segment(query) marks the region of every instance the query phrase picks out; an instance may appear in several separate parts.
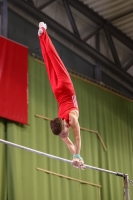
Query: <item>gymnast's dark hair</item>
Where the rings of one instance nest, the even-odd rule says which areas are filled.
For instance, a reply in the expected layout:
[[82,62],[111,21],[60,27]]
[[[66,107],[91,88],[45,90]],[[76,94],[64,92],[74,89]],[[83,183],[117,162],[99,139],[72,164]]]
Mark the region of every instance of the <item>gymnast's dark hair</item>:
[[64,126],[63,121],[61,118],[56,118],[50,121],[50,126],[52,131],[54,135],[59,135],[63,129]]

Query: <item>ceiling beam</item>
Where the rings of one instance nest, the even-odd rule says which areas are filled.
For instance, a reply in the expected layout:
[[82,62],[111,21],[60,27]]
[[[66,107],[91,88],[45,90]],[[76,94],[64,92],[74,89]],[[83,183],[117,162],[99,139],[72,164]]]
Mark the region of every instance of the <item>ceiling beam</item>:
[[24,1],[20,0],[10,0],[11,3],[24,11],[37,20],[39,21],[37,22],[44,21],[45,18],[45,23],[47,23],[49,28],[54,31],[62,37],[74,45],[80,50],[87,54],[87,55],[91,57],[102,65],[107,68],[112,72],[123,80],[131,86],[133,85],[133,79],[131,75],[125,72],[114,63],[110,60],[101,54],[93,48],[88,44],[83,41],[72,33],[62,26],[45,14],[36,8],[28,4]]
[[133,50],[133,40],[132,40],[119,30],[108,21],[106,20],[98,14],[96,13],[91,9],[85,5],[81,2],[76,0],[68,0],[69,5],[70,5],[75,9],[82,13],[83,15],[87,17],[91,20],[98,25],[99,25],[103,24],[105,27],[105,24],[112,35],[114,37],[129,48],[129,49]]
[[103,25],[98,26],[95,30],[94,30],[87,36],[83,38],[83,42],[84,40],[85,42],[91,38],[93,36],[97,34],[97,32],[99,32],[103,27]]
[[133,64],[133,57],[123,68],[123,70],[127,71]]
[[33,0],[27,0],[27,2],[34,6],[34,4]]
[[36,7],[40,10],[44,9],[46,7],[55,1],[56,0],[50,0],[44,3],[38,7]]
[[112,55],[116,64],[120,67],[121,67],[121,65],[116,49],[114,43],[110,34],[106,26],[105,25],[104,30],[105,34],[110,48]]
[[0,0],[0,35],[5,36],[3,37],[7,37],[8,33],[8,11],[7,0]]
[[95,46],[97,51],[100,52],[100,33],[98,31],[95,36],[96,42],[95,41]]
[[76,25],[72,14],[70,8],[68,4],[68,1],[66,0],[62,0],[66,11],[68,17],[72,28],[75,35],[77,35],[80,39],[80,35]]

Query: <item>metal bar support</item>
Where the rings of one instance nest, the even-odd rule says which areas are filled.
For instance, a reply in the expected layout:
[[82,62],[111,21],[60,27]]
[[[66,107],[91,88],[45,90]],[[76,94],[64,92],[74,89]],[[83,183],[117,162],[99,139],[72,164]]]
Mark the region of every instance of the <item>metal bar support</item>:
[[130,200],[129,191],[129,181],[128,174],[125,174],[124,179],[124,189],[125,191],[124,192],[125,196],[125,200]]

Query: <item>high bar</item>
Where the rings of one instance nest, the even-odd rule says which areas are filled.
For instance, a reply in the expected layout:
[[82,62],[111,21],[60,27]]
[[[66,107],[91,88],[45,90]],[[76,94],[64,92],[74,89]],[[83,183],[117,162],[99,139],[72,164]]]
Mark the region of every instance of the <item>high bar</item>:
[[[44,156],[58,160],[72,164],[72,161],[67,159],[66,159],[56,156],[46,153],[36,150],[20,145],[19,145],[15,143],[10,142],[5,140],[0,139],[0,142],[5,144],[8,145],[16,147],[22,149],[38,154],[42,155],[43,156]],[[116,172],[100,168],[94,167],[95,166],[86,165],[85,163],[85,168],[89,168],[95,170],[96,170],[107,173],[117,175],[115,176],[125,177],[125,174],[118,172]]]

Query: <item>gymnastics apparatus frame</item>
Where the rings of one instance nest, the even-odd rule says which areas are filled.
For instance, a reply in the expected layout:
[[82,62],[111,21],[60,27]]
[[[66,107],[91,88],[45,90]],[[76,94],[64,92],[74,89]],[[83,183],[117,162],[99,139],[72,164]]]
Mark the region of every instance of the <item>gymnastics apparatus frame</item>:
[[[120,173],[121,172],[116,172],[100,168],[94,167],[95,166],[86,165],[85,163],[85,168],[89,168],[95,170],[96,170],[107,173],[122,177],[124,180],[124,187],[125,193],[124,191],[125,199],[126,200],[130,200],[129,189],[129,184],[130,182],[133,186],[133,181],[128,178],[128,174]],[[0,139],[0,142],[5,144],[8,145],[16,147],[22,149],[38,154],[54,159],[69,163],[70,164],[72,164],[72,162],[73,161],[69,160],[59,157],[46,153],[36,150],[20,145],[19,145],[15,143],[10,142],[5,140]]]

